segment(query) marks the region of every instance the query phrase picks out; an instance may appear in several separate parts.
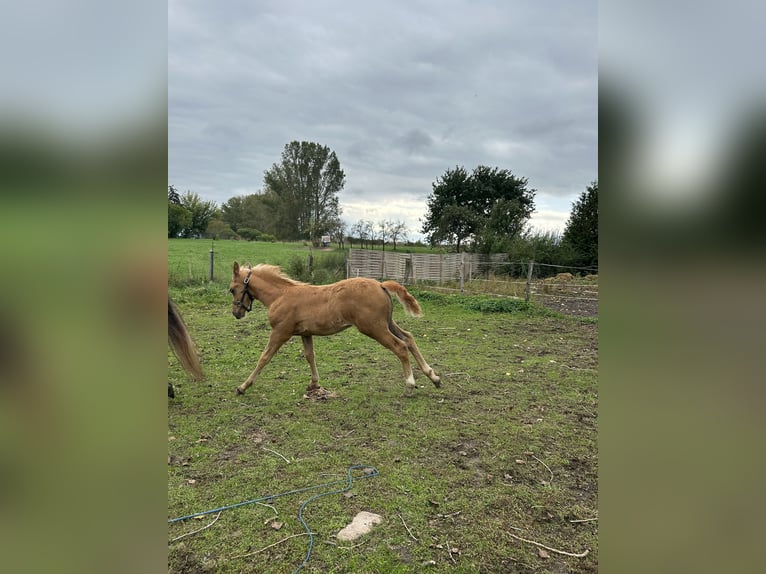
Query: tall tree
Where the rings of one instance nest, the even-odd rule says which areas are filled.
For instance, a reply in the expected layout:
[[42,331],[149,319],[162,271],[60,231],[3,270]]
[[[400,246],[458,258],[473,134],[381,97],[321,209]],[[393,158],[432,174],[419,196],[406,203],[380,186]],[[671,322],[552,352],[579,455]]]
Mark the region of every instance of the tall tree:
[[260,193],[248,195],[233,197],[221,206],[221,219],[235,231],[246,228],[277,236],[278,227],[275,218],[275,201],[267,194]]
[[216,204],[212,201],[203,201],[198,194],[188,191],[180,197],[181,205],[190,214],[190,220],[188,226],[183,229],[181,233],[184,237],[202,237],[205,232],[210,221],[214,216],[216,212]]
[[284,147],[281,163],[273,165],[264,175],[264,183],[267,191],[274,194],[281,237],[294,239],[307,238],[318,245],[320,237],[331,229],[333,223],[340,215],[338,195],[345,185],[345,175],[335,152],[318,143],[293,141]]
[[455,245],[458,251],[468,242],[472,240],[480,247],[496,242],[496,236],[511,238],[520,234],[534,209],[534,197],[536,190],[527,188],[528,179],[516,177],[508,170],[479,165],[470,175],[461,165],[447,172],[432,185],[433,191],[427,202],[428,212],[422,228],[430,244],[447,243]]
[[580,196],[573,206],[562,237],[562,242],[570,246],[576,255],[573,264],[577,266],[598,266],[598,181],[593,181]]
[[431,245],[447,242],[456,244],[459,251],[461,243],[475,232],[471,209],[468,207],[471,190],[470,177],[467,171],[461,166],[457,166],[454,170],[447,170],[432,186],[432,193],[427,200],[427,214],[422,226],[422,231]]
[[168,202],[173,204],[180,205],[181,199],[179,194],[176,188],[172,185],[168,185]]
[[191,223],[191,214],[181,205],[168,200],[168,238],[176,238],[182,235],[185,229],[188,229]]

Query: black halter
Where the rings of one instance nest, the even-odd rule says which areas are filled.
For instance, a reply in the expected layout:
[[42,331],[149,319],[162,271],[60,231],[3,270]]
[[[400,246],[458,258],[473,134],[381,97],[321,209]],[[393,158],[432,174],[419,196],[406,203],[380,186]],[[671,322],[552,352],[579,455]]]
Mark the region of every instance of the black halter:
[[[244,307],[247,312],[250,312],[252,309],[253,303],[255,299],[249,292],[248,288],[250,277],[252,270],[249,270],[247,276],[244,281],[244,288],[243,292],[239,301],[233,303],[238,307]],[[249,306],[245,306],[244,301],[246,294],[250,299]]]

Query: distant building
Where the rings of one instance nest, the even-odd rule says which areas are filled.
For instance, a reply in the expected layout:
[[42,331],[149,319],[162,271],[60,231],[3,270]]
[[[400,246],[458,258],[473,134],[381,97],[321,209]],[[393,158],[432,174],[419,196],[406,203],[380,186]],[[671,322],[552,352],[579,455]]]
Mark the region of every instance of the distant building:
[[327,247],[330,245],[331,241],[331,236],[327,235],[323,235],[321,238],[322,247]]

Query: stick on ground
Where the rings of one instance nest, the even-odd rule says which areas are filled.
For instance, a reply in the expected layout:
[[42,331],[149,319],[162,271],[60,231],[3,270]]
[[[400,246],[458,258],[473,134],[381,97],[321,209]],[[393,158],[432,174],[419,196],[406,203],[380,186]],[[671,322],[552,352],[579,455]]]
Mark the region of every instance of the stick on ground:
[[191,535],[195,534],[204,530],[210,527],[220,518],[221,512],[219,512],[213,521],[207,525],[203,527],[176,537],[170,540],[170,543],[174,542]]
[[560,554],[573,557],[585,557],[590,551],[587,549],[581,553],[571,553],[557,549],[546,546],[540,543],[535,541],[522,538],[513,534],[514,533],[509,533],[512,537],[521,541],[524,542],[530,543],[546,550]]
[[409,535],[413,540],[418,541],[418,538],[415,537],[410,530],[401,515],[402,514],[398,514],[398,515]]

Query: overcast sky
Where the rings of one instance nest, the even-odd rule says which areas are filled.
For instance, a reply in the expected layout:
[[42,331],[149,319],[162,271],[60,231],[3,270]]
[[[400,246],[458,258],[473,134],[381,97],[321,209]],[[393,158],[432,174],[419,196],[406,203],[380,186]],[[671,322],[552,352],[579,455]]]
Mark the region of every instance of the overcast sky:
[[458,164],[470,171],[478,165],[507,169],[537,190],[532,227],[562,231],[573,202],[597,176],[597,2],[492,0],[468,1],[389,0],[384,2],[253,0],[211,2],[206,0],[168,0],[168,183],[221,205],[232,197],[261,191],[264,171],[280,161],[284,146],[293,140],[318,142],[336,152],[347,177],[340,199],[344,221],[402,219],[417,240],[433,182]]

